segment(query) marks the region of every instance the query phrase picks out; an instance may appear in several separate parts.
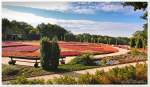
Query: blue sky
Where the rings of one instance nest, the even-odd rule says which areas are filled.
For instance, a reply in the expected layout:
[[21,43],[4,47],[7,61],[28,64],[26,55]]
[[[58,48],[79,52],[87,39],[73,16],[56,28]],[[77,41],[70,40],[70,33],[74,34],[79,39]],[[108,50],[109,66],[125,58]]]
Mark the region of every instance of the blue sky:
[[143,11],[139,10],[140,11],[135,11],[134,12],[133,7],[125,7],[119,2],[70,2],[3,2],[2,5],[2,16],[3,18],[7,18],[10,20],[14,20],[27,22],[35,27],[39,24],[43,22],[46,23],[57,24],[61,26],[75,34],[86,33],[103,35],[116,36],[114,37],[121,36],[130,37],[134,32],[138,30],[142,30],[142,26],[144,22],[140,17],[143,13]]

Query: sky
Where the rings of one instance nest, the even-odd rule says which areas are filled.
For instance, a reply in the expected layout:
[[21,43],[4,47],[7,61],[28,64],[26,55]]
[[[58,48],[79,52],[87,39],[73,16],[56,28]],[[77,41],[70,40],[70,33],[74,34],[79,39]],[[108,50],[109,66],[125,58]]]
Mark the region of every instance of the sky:
[[121,2],[3,2],[2,5],[2,18],[8,18],[10,21],[13,20],[24,22],[26,22],[30,24],[35,27],[39,24],[44,23],[48,23],[55,24],[59,25],[63,27],[74,34],[78,34],[87,33],[99,35],[104,35],[116,37],[128,37],[132,36],[133,33],[138,30],[142,30],[142,27],[144,23],[144,20],[143,20],[139,17],[142,16],[144,12],[142,10],[134,11],[133,7],[129,6],[123,6]]

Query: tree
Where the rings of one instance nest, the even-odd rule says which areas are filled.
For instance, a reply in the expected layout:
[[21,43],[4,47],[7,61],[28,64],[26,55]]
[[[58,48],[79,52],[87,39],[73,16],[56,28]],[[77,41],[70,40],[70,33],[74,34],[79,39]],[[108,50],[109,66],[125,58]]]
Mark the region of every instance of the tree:
[[[141,44],[141,41],[142,40],[143,43],[143,45],[142,43],[143,47],[146,47],[147,45],[147,24],[148,26],[147,20],[148,12],[147,11],[147,7],[148,3],[146,2],[127,2],[123,3],[124,5],[125,6],[130,6],[134,7],[135,12],[137,10],[142,10],[146,12],[143,14],[144,15],[140,17],[145,20],[146,20],[146,22],[143,27],[145,29],[143,31],[139,31],[135,33],[134,37],[138,39],[138,43],[137,41],[138,44],[139,42],[140,41]],[[143,39],[140,40],[139,39],[139,36]],[[138,35],[138,36],[137,37],[137,35]]]
[[46,70],[53,70],[57,69],[57,67],[59,64],[60,52],[59,45],[58,45],[56,37],[53,38],[51,42],[50,43],[48,37],[42,37],[41,40],[41,50],[40,48],[41,55],[41,59],[40,60],[42,68]]
[[41,40],[40,44],[41,46],[40,51],[41,55],[40,62],[43,69],[48,70],[51,66],[50,62],[51,60],[50,56],[51,58],[51,45],[48,38],[46,37],[42,37]]
[[59,58],[61,57],[60,54],[60,50],[59,46],[57,42],[57,37],[55,37],[57,36],[53,37],[51,44],[51,50],[50,48],[51,52],[50,54],[52,55],[50,55],[51,61],[51,65],[52,63],[51,69],[57,69],[57,67],[59,64]]
[[136,48],[143,48],[144,47],[143,44],[142,38],[137,38],[136,44]]
[[75,37],[70,31],[69,33],[65,33],[64,36],[64,41],[75,41],[76,38]]
[[130,47],[135,47],[136,43],[135,42],[135,38],[130,38]]
[[125,6],[133,6],[134,8],[134,10],[146,10],[148,4],[146,3],[148,2],[127,2],[123,3],[124,5]]
[[6,35],[7,35],[10,29],[10,25],[11,27],[10,22],[8,19],[4,18],[3,20],[2,18],[2,39],[5,40],[6,39]]
[[68,31],[64,29],[64,28],[57,25],[53,25],[48,23],[49,24],[47,24],[41,23],[43,24],[39,24],[37,27],[38,30],[39,28],[40,35],[41,37],[46,36],[51,39],[49,40],[52,40],[53,37],[56,36],[58,37],[58,40],[61,40],[61,37],[63,37],[65,33],[68,33]]
[[[21,39],[29,39],[27,40],[32,39],[27,37],[31,34],[29,34],[31,29],[32,31],[34,29],[31,25],[24,22],[18,22],[14,20],[10,21],[8,19],[4,18],[2,20],[2,28],[3,40],[6,39],[4,40],[9,40],[10,38],[6,36],[16,34],[20,35],[18,34],[22,35],[22,36],[18,38]],[[23,35],[25,37],[22,37]]]

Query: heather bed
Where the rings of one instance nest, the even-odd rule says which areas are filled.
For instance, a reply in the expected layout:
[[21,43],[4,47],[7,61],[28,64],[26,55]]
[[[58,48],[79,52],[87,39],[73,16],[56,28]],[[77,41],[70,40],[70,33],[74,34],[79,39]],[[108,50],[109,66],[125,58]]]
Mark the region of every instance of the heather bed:
[[[106,54],[115,52],[119,51],[117,49],[109,45],[101,44],[84,43],[74,42],[59,42],[59,44],[61,51],[61,57],[73,56],[77,56],[83,54],[81,53],[85,53],[102,54]],[[2,56],[5,57],[11,56],[15,56],[19,57],[22,56],[27,57],[25,56],[35,57],[39,57],[40,55],[39,48],[40,50],[39,41],[35,42],[37,43],[31,41],[29,42],[14,42],[8,41],[10,42],[3,42],[2,49]]]

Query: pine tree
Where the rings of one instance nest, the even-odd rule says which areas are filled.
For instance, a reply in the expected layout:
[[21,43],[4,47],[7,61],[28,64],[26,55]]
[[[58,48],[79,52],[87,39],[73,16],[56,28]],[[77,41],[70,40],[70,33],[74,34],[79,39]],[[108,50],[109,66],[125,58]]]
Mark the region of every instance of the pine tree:
[[52,64],[51,68],[53,69],[57,69],[57,67],[59,64],[60,53],[60,49],[58,44],[57,41],[57,37],[55,37],[52,39],[51,46],[51,57],[50,55],[51,59],[51,64]]
[[50,66],[50,50],[51,52],[50,47],[49,39],[46,37],[42,37],[41,40],[41,44],[40,42],[41,48],[40,49],[41,55],[40,62],[43,69],[48,70]]
[[42,68],[46,70],[52,70],[57,69],[58,64],[59,65],[60,51],[59,46],[57,42],[57,38],[55,36],[50,43],[49,41],[50,40],[46,37],[42,37],[41,42],[41,50],[40,48],[41,55],[41,59],[40,60]]

